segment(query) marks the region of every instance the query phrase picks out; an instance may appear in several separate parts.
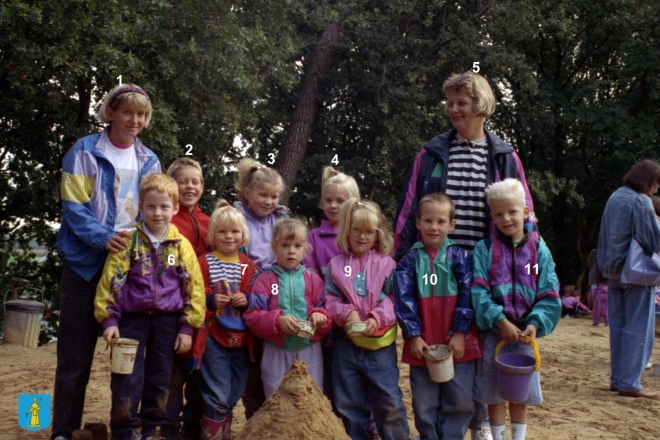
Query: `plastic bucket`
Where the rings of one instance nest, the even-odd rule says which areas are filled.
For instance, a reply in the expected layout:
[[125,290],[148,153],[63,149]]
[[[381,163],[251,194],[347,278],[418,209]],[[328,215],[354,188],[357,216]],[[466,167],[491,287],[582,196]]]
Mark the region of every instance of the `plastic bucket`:
[[498,383],[500,396],[504,399],[510,402],[524,402],[528,397],[534,372],[540,370],[541,362],[540,354],[535,339],[528,336],[525,338],[526,342],[532,345],[534,356],[521,353],[510,353],[498,354],[506,341],[501,341],[496,348],[494,361],[495,365],[498,370]]
[[296,336],[306,339],[310,339],[314,334],[316,329],[310,321],[302,320],[297,320],[297,323],[300,328]]
[[424,355],[431,380],[437,383],[443,383],[452,380],[454,376],[453,354],[448,345],[436,344],[438,345],[432,345],[424,354]]
[[121,374],[132,374],[139,343],[137,340],[125,338],[120,338],[113,341],[112,348],[112,373]]
[[42,318],[45,305],[41,302],[30,300],[12,300],[4,303],[4,342],[8,344],[14,343],[32,348],[37,347]]

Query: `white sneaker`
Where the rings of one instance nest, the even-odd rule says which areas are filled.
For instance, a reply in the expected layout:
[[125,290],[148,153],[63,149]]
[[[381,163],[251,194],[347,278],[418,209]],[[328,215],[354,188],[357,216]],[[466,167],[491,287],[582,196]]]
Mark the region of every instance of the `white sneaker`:
[[648,362],[645,368],[645,370],[649,370],[650,369],[653,367],[653,364],[649,362],[649,364]]
[[490,427],[483,427],[479,429],[472,429],[470,430],[471,434],[471,439],[474,440],[493,440],[492,432],[491,431]]

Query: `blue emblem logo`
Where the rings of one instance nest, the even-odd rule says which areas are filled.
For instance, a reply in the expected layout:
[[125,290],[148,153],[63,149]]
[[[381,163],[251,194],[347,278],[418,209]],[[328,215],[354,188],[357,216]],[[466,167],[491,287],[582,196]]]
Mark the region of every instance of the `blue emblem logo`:
[[18,418],[19,426],[30,431],[38,431],[49,427],[51,422],[51,396],[48,394],[18,394]]

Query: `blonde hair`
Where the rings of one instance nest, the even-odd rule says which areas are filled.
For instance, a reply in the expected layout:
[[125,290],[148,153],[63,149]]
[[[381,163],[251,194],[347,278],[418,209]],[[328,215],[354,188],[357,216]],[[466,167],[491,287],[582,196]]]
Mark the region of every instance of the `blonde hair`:
[[296,218],[286,217],[278,220],[273,227],[271,246],[275,252],[275,247],[277,243],[287,240],[304,243],[305,251],[304,256],[308,255],[312,250],[311,245],[307,242],[308,229],[302,221]]
[[417,211],[417,217],[418,221],[421,218],[422,206],[426,204],[436,203],[440,205],[445,204],[449,204],[449,220],[452,221],[455,219],[455,207],[454,203],[449,196],[444,193],[440,192],[434,192],[436,193],[431,193],[423,197],[418,204]]
[[523,209],[526,205],[526,199],[524,189],[522,183],[518,180],[514,178],[507,178],[499,182],[494,183],[486,187],[485,191],[489,205],[493,201],[514,200],[520,204]]
[[[465,89],[472,98],[474,112],[476,116],[490,117],[495,112],[496,104],[496,100],[488,81],[482,76],[471,71],[468,71],[461,74],[452,74],[443,84],[443,91],[446,96],[449,90],[459,91]],[[444,110],[445,114],[448,114],[449,109],[446,102]]]
[[135,84],[123,84],[114,86],[106,95],[99,110],[95,116],[100,122],[108,124],[112,122],[108,119],[107,112],[108,108],[116,112],[122,102],[126,102],[130,106],[139,108],[145,110],[145,121],[144,128],[148,128],[152,114],[152,105],[148,96],[144,90]]
[[166,172],[168,175],[174,178],[177,172],[182,169],[191,168],[195,169],[200,172],[200,177],[202,184],[204,184],[203,173],[201,166],[198,162],[190,158],[186,157],[182,157],[174,161],[168,168]]
[[245,216],[239,211],[225,200],[221,199],[216,203],[215,208],[210,218],[209,223],[207,237],[208,243],[214,243],[214,237],[216,232],[220,229],[221,225],[228,223],[233,224],[239,227],[243,235],[241,246],[247,246],[250,242],[250,237],[249,228]]
[[327,188],[332,185],[336,186],[338,190],[342,190],[346,192],[348,196],[347,198],[356,198],[359,202],[360,198],[360,194],[358,186],[354,178],[337,170],[330,166],[326,166],[323,172],[322,178],[321,197],[319,207],[323,209],[323,205]]
[[340,227],[337,238],[337,245],[340,250],[345,253],[352,253],[348,239],[352,227],[375,229],[377,232],[373,248],[382,255],[389,255],[393,248],[393,239],[387,228],[387,221],[377,204],[369,201],[359,201],[355,198],[349,198],[342,206],[340,210]]
[[145,177],[140,184],[139,193],[140,200],[143,200],[148,192],[156,190],[161,193],[166,193],[172,201],[173,205],[177,205],[179,198],[179,194],[177,182],[171,177],[166,174],[159,173],[157,174],[151,174]]
[[255,160],[250,158],[243,158],[238,165],[238,179],[234,187],[238,190],[237,198],[243,203],[248,203],[244,193],[244,189],[248,188],[252,190],[262,184],[267,183],[275,186],[279,186],[281,191],[283,187],[283,182],[281,177],[278,172],[261,164]]

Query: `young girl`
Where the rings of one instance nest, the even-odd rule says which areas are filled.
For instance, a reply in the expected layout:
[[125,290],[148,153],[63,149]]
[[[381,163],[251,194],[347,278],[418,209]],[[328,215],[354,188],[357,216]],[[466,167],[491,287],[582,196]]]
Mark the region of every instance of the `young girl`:
[[371,406],[378,431],[383,440],[408,439],[409,435],[402,393],[398,385],[399,377],[395,341],[396,335],[396,319],[394,307],[393,274],[396,263],[389,255],[392,249],[393,240],[387,229],[385,218],[376,204],[352,198],[345,202],[340,211],[340,228],[336,244],[342,253],[330,261],[328,274],[326,278],[325,305],[337,326],[358,321],[367,322],[361,338],[335,334],[332,371],[336,405],[348,434],[353,439],[368,439],[366,428]]
[[68,439],[74,430],[80,429],[87,385],[100,327],[92,314],[95,295],[101,272],[109,252],[115,253],[126,249],[128,243],[121,237],[124,231],[135,229],[139,200],[139,186],[145,176],[162,171],[155,154],[140,142],[137,136],[149,123],[152,113],[152,105],[146,92],[134,84],[125,84],[113,87],[106,96],[97,115],[99,121],[108,125],[103,131],[80,139],[66,154],[62,163],[61,195],[63,209],[62,224],[57,237],[56,247],[65,260],[61,286],[61,318],[58,338],[57,363],[53,408],[52,438]]
[[247,255],[263,270],[269,270],[271,265],[277,260],[271,249],[272,233],[273,226],[278,219],[288,216],[289,209],[278,204],[279,197],[283,184],[281,176],[274,170],[265,166],[250,158],[246,158],[240,161],[238,168],[239,177],[235,185],[238,192],[237,196],[239,200],[233,205],[245,215],[250,230],[251,242],[246,249]]
[[[271,265],[277,260],[271,248],[273,226],[278,219],[288,216],[288,208],[278,204],[279,197],[283,184],[281,176],[274,170],[265,166],[250,158],[245,158],[238,163],[238,179],[235,185],[238,199],[233,205],[246,216],[251,238],[250,245],[243,249],[245,253],[264,271],[270,270]],[[263,341],[259,339],[255,341],[254,354],[255,362],[251,363],[248,380],[242,400],[245,408],[246,419],[250,418],[262,405],[265,399],[261,376],[260,366],[263,348]]]
[[250,237],[246,220],[240,212],[223,200],[218,203],[211,217],[207,241],[214,244],[215,250],[200,257],[199,261],[207,295],[207,308],[212,319],[207,319],[208,336],[201,364],[201,378],[200,391],[205,404],[202,421],[202,436],[205,440],[231,438],[232,410],[243,393],[246,384],[249,366],[250,335],[241,316],[250,302],[252,285],[261,272],[255,263],[245,255],[239,253],[239,248],[248,244]]
[[[307,363],[310,376],[314,379],[318,386],[322,387],[323,373],[320,345],[318,341],[331,330],[332,324],[328,313],[323,307],[323,283],[319,276],[302,265],[303,257],[309,246],[306,240],[307,230],[300,220],[287,218],[278,221],[273,228],[272,250],[276,255],[277,263],[271,266],[271,270],[260,275],[254,286],[251,304],[244,317],[246,323],[256,336],[265,339],[261,368],[264,390],[267,399],[277,388],[283,376],[290,368],[294,360],[301,360]],[[308,339],[298,336],[301,321],[309,320],[316,329],[312,337]]]

